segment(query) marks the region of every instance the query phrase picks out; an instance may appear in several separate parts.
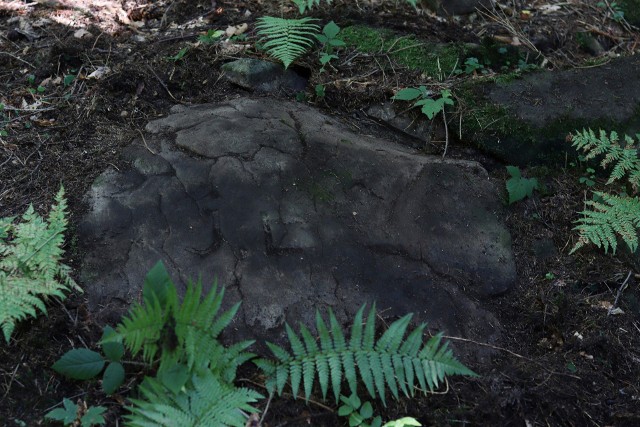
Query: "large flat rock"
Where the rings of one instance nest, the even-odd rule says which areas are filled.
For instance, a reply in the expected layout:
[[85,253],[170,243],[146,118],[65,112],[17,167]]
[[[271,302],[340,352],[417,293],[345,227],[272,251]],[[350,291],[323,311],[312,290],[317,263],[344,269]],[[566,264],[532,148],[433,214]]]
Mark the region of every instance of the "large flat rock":
[[92,208],[80,225],[80,242],[86,254],[81,275],[91,306],[103,319],[112,319],[139,297],[145,273],[161,259],[181,287],[190,278],[200,277],[208,284],[216,277],[227,289],[226,303],[244,302],[231,336],[276,339],[283,337],[283,322],[313,324],[314,310],[332,307],[341,320],[348,321],[363,302],[375,302],[389,317],[414,311],[418,319],[448,333],[480,339],[495,339],[499,326],[495,318],[480,305],[483,299],[509,290],[516,278],[510,235],[501,221],[502,205],[480,164],[421,155],[408,148],[352,132],[336,120],[302,104],[263,99],[238,99],[221,104],[174,108],[168,117],[148,123],[146,141],[135,141],[124,154],[133,166],[127,171],[107,171],[95,181],[88,196]]

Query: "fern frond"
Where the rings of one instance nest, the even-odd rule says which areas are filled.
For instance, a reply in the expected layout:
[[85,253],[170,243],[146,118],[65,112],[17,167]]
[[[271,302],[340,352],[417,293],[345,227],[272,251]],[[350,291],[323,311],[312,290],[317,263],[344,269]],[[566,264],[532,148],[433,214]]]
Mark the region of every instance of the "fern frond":
[[[298,6],[300,14],[301,13],[302,14],[306,12],[306,10],[311,9],[315,6],[319,6],[320,4],[320,0],[293,0],[294,3]],[[331,4],[332,0],[326,0],[327,4]]]
[[306,53],[309,48],[313,46],[314,40],[320,31],[320,27],[312,22],[317,21],[317,19],[307,17],[299,19],[289,19],[265,16],[258,19],[259,23],[256,27],[261,40],[265,41],[263,46],[269,55],[282,62],[286,69],[298,58]]
[[592,243],[608,252],[610,247],[615,255],[617,247],[617,237],[619,235],[633,253],[638,249],[638,235],[637,231],[640,227],[640,199],[636,197],[621,197],[599,192],[595,195],[602,201],[589,201],[585,203],[593,209],[580,212],[584,216],[575,222],[579,225],[573,228],[579,231],[579,240],[571,251],[571,254],[586,244]]
[[[177,363],[185,363],[190,372],[207,368],[229,384],[234,380],[237,367],[255,356],[245,351],[254,341],[244,341],[227,348],[218,339],[220,334],[230,323],[237,312],[239,304],[235,305],[226,312],[220,313],[224,291],[214,284],[208,293],[203,299],[201,282],[189,282],[184,297],[180,303],[175,287],[161,262],[146,277],[144,294],[148,296],[142,305],[135,305],[118,327],[118,336],[134,355],[142,350],[144,361],[153,362],[159,352],[160,356],[159,372],[170,368]],[[163,290],[164,306],[155,293],[149,290],[154,288]],[[166,287],[157,287],[157,282],[168,283]]]
[[640,188],[640,159],[638,156],[638,148],[635,144],[635,142],[630,136],[625,135],[623,145],[618,135],[614,130],[608,135],[604,130],[600,130],[598,137],[593,130],[589,129],[572,135],[572,145],[578,149],[586,153],[585,159],[593,159],[604,154],[604,157],[599,164],[604,168],[614,166],[608,181],[608,185],[627,176],[629,181],[635,192]]
[[13,218],[0,219],[0,324],[6,341],[8,342],[17,322],[29,316],[36,317],[37,310],[47,313],[43,300],[51,296],[65,298],[64,292],[73,289],[81,290],[70,276],[71,269],[60,262],[64,253],[62,248],[67,224],[66,214],[67,206],[63,190],[62,186],[55,198],[54,203],[46,220],[39,216],[30,205],[18,224],[13,225]]
[[362,381],[371,397],[380,397],[384,404],[386,399],[385,389],[389,389],[396,400],[401,392],[407,396],[413,396],[417,382],[424,391],[436,389],[443,381],[446,375],[477,375],[456,359],[446,344],[441,346],[442,334],[438,335],[424,344],[422,337],[425,325],[420,325],[404,339],[412,315],[408,315],[392,323],[385,333],[375,342],[375,306],[370,310],[366,321],[363,321],[364,306],[357,312],[348,343],[334,313],[329,310],[329,328],[320,314],[316,312],[316,327],[319,336],[320,346],[315,342],[307,328],[301,326],[301,340],[287,324],[287,334],[292,347],[293,355],[275,344],[267,343],[276,360],[272,361],[261,359],[254,362],[264,371],[267,377],[267,388],[281,394],[287,381],[289,381],[295,396],[302,381],[306,400],[310,397],[316,375],[324,398],[330,385],[336,401],[342,393],[342,380],[345,379],[352,394],[357,392],[358,379]]
[[204,371],[198,375],[194,375],[183,391],[176,394],[165,388],[158,379],[146,378],[139,389],[144,400],[138,400],[132,399],[133,406],[129,408],[130,414],[125,416],[128,426],[137,427],[147,426],[162,427],[198,427],[223,426],[244,427],[247,420],[242,411],[253,413],[259,411],[251,405],[263,396],[250,389],[233,387],[221,381],[211,371]]

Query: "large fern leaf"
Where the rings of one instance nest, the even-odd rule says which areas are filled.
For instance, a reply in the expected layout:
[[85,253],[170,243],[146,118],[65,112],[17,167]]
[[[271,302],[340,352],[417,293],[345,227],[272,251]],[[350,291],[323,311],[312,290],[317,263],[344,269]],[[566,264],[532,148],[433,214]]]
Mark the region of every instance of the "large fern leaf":
[[635,144],[635,142],[630,136],[625,135],[623,145],[618,135],[614,130],[608,136],[605,130],[600,130],[598,137],[593,130],[589,129],[572,135],[572,145],[578,149],[586,153],[586,159],[593,159],[599,156],[605,155],[599,164],[604,168],[613,167],[607,184],[610,184],[627,176],[629,181],[635,192],[640,188],[640,159],[638,156],[638,148]]
[[299,19],[289,19],[265,16],[258,19],[258,34],[264,42],[263,46],[269,55],[282,62],[286,69],[298,58],[306,53],[309,48],[313,46],[316,37],[320,31],[320,27],[312,22],[318,19],[306,17]]
[[[8,342],[17,322],[28,316],[36,317],[38,310],[46,313],[46,308],[43,300],[52,295],[64,299],[64,292],[73,289],[81,290],[70,276],[70,268],[62,263],[64,235],[67,226],[66,213],[67,204],[64,195],[64,191],[62,187],[55,197],[55,201],[46,220],[39,216],[30,205],[18,224],[13,225],[13,218],[0,218],[0,324],[6,341]],[[8,240],[11,235],[12,241]]]
[[300,337],[287,324],[286,329],[291,348],[291,353],[281,347],[271,343],[267,343],[277,361],[261,359],[254,362],[268,375],[267,387],[281,395],[287,382],[290,382],[293,394],[297,395],[299,388],[303,385],[305,398],[309,399],[316,376],[324,398],[330,386],[336,401],[341,394],[343,378],[347,383],[351,393],[356,393],[359,379],[372,397],[379,396],[384,403],[386,399],[386,388],[396,400],[401,392],[407,396],[414,396],[417,384],[423,391],[436,389],[443,381],[446,375],[477,375],[456,359],[446,343],[441,346],[442,334],[437,335],[423,345],[424,324],[419,326],[404,339],[412,314],[407,315],[393,323],[376,342],[375,337],[375,305],[369,312],[363,324],[364,305],[355,316],[348,342],[334,314],[329,310],[329,324],[316,312],[316,327],[319,338],[317,343],[306,327],[301,326]]
[[574,229],[578,230],[580,234],[578,242],[571,251],[571,254],[588,243],[594,244],[599,248],[604,248],[606,253],[610,247],[615,255],[617,247],[617,237],[619,235],[633,253],[638,249],[638,235],[637,231],[640,227],[640,199],[636,197],[621,197],[605,193],[597,192],[596,196],[601,201],[587,201],[586,204],[593,209],[580,212],[584,216],[576,221],[578,225]]
[[211,372],[206,370],[194,376],[184,389],[176,394],[164,387],[162,383],[155,379],[147,378],[139,388],[143,399],[132,399],[133,406],[129,408],[130,414],[125,416],[128,426],[135,427],[198,427],[225,426],[244,427],[247,420],[242,411],[251,413],[258,412],[251,404],[263,397],[253,390],[228,385]]

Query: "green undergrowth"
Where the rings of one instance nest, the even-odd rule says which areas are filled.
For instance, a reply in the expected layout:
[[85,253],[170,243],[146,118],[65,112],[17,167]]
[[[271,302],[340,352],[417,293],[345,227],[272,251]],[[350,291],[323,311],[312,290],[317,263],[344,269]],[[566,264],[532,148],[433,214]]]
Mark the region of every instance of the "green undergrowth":
[[342,29],[341,35],[346,44],[354,47],[360,51],[368,53],[386,53],[399,64],[421,71],[430,77],[439,78],[452,72],[456,67],[461,65],[461,60],[464,56],[465,50],[461,44],[450,44],[446,45],[425,41],[413,36],[399,36],[389,30],[379,29],[361,25],[354,25]]

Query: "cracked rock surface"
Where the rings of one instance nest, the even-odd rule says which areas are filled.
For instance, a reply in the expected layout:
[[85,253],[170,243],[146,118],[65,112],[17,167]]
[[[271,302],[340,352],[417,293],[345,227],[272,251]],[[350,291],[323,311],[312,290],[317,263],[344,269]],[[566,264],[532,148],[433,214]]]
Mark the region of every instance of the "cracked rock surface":
[[79,227],[80,245],[85,254],[82,277],[92,310],[105,320],[115,321],[131,302],[139,300],[145,274],[159,260],[163,261],[181,290],[191,277],[209,285],[215,278],[228,289],[224,300],[228,306],[242,299],[242,306],[228,337],[279,340],[284,336],[284,323],[314,325],[314,310],[332,308],[340,320],[347,322],[363,302],[373,303],[389,317],[414,312],[415,318],[449,334],[490,341],[499,335],[499,323],[482,305],[482,300],[507,291],[517,278],[509,233],[501,221],[502,205],[483,168],[477,163],[421,155],[406,147],[354,133],[338,121],[304,105],[273,100],[241,98],[220,104],[173,108],[170,116],[148,123],[146,140],[135,141],[124,154],[132,166],[128,171],[107,170],[96,181],[87,197],[92,206]]

